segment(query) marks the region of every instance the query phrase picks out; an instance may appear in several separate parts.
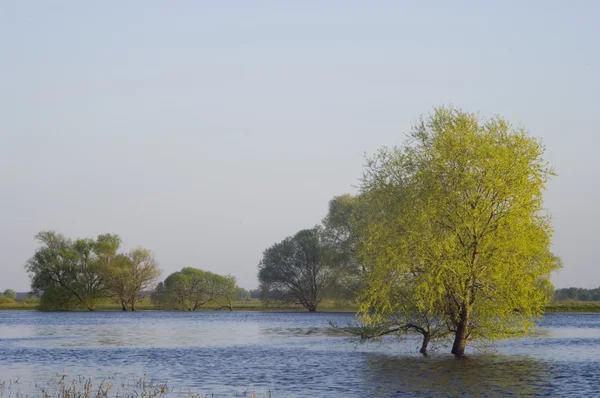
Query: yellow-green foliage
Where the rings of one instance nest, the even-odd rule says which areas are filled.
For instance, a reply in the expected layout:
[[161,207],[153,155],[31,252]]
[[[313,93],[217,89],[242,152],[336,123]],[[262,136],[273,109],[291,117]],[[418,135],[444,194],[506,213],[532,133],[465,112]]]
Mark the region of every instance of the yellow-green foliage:
[[7,304],[14,304],[15,302],[15,300],[13,298],[1,295],[0,296],[0,304],[6,305]]
[[181,271],[173,273],[167,277],[165,281],[157,286],[153,295],[155,304],[160,307],[167,309],[171,309],[191,311],[195,311],[206,305],[211,304],[232,309],[232,302],[235,298],[237,290],[236,278],[230,275],[225,276],[202,270],[190,267],[184,267]]
[[543,207],[542,195],[547,181],[554,173],[542,159],[544,148],[538,140],[527,136],[525,131],[514,128],[501,117],[482,122],[475,115],[453,109],[439,108],[415,127],[405,146],[391,149],[383,149],[369,161],[365,170],[360,198],[368,212],[353,220],[359,235],[358,256],[367,269],[365,289],[358,302],[367,324],[380,322],[398,312],[421,311],[442,315],[455,331],[461,322],[466,323],[468,339],[498,339],[526,334],[532,330],[535,319],[541,315],[547,302],[550,273],[560,267],[559,260],[550,252],[551,222]]

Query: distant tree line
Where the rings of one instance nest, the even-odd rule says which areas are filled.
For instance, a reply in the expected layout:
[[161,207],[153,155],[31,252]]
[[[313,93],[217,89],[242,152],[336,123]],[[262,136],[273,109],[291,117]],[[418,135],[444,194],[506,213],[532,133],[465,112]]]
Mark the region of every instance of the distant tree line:
[[[121,240],[119,236],[114,234],[103,234],[94,239],[77,239],[73,240],[53,231],[41,231],[35,238],[41,243],[25,266],[30,276],[33,293],[40,297],[39,310],[71,310],[82,307],[94,312],[100,299],[110,299],[119,304],[123,311],[135,311],[137,302],[145,296],[150,296],[154,304],[161,308],[193,311],[208,303],[216,304],[221,308],[232,309],[232,302],[240,296],[249,297],[249,291],[240,291],[233,276],[224,276],[194,268],[187,267],[168,276],[164,282],[157,283],[161,272],[152,252],[142,247],[138,247],[128,252],[120,252]],[[5,291],[8,298],[16,295],[11,291]]]
[[6,289],[0,296],[0,304],[6,304],[23,303],[27,304],[34,303],[38,303],[39,299],[36,295],[30,292],[22,293],[18,293],[11,289]]
[[578,288],[574,287],[568,288],[562,288],[554,290],[554,300],[557,301],[573,300],[578,301],[600,301],[600,287],[593,289]]

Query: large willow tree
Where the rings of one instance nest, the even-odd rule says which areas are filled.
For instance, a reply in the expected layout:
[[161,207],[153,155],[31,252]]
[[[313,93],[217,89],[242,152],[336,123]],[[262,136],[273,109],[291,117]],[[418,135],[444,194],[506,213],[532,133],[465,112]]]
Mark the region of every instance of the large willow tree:
[[40,308],[47,310],[70,310],[80,305],[91,311],[95,310],[98,300],[108,296],[108,289],[104,282],[103,275],[103,269],[107,259],[112,257],[120,245],[119,236],[110,234],[100,235],[97,240],[91,239],[80,239],[72,240],[53,231],[42,231],[35,236],[41,244],[24,266],[30,275],[32,291],[42,293]]
[[366,265],[365,288],[359,300],[366,326],[382,324],[400,315],[406,320],[413,314],[422,315],[426,326],[430,320],[445,325],[454,338],[452,353],[462,358],[469,340],[494,340],[525,335],[531,331],[547,303],[551,272],[560,267],[559,261],[550,251],[552,229],[549,215],[544,210],[542,196],[545,186],[553,171],[543,159],[544,149],[539,140],[529,137],[524,130],[515,128],[499,116],[485,121],[472,114],[455,109],[439,108],[416,126],[403,147],[382,150],[366,164],[360,198],[369,210],[368,221],[356,220],[358,239],[357,253],[361,262]]

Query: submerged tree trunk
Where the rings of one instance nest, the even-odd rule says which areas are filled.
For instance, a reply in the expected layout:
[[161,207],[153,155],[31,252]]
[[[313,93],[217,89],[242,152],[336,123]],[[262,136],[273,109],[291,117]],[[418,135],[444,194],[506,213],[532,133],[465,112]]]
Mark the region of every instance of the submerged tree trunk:
[[464,354],[467,342],[469,322],[469,309],[467,306],[463,306],[460,313],[460,320],[456,331],[455,338],[452,349],[451,353],[455,355],[458,359],[464,357]]
[[132,312],[136,311],[135,304],[135,300],[132,300],[131,303],[131,310]]
[[122,310],[122,311],[126,312],[127,310],[126,304],[125,301],[121,300]]
[[430,341],[430,337],[428,334],[424,334],[421,348],[419,352],[425,356],[427,356],[427,351],[428,345]]

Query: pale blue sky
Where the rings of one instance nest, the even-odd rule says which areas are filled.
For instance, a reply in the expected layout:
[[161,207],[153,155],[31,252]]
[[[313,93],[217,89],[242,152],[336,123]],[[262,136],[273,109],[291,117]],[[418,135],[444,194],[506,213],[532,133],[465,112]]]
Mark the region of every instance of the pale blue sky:
[[399,143],[418,117],[438,105],[451,104],[488,116],[498,113],[544,139],[548,158],[560,175],[548,186],[547,205],[555,217],[555,252],[564,259],[564,269],[552,279],[557,286],[600,286],[597,227],[600,223],[600,168],[598,158],[600,115],[600,1],[489,1],[468,2],[422,1],[357,2],[347,1],[237,1],[147,1],[109,2],[4,0],[0,4],[0,289],[28,290],[28,278],[22,266],[37,246],[32,237],[41,229],[53,229],[75,238],[109,232],[121,234],[127,249],[140,244],[153,250],[166,275],[186,265],[236,275],[241,286],[255,288],[257,266],[263,250],[274,242],[322,220],[331,196],[353,191],[361,172],[365,152]]

